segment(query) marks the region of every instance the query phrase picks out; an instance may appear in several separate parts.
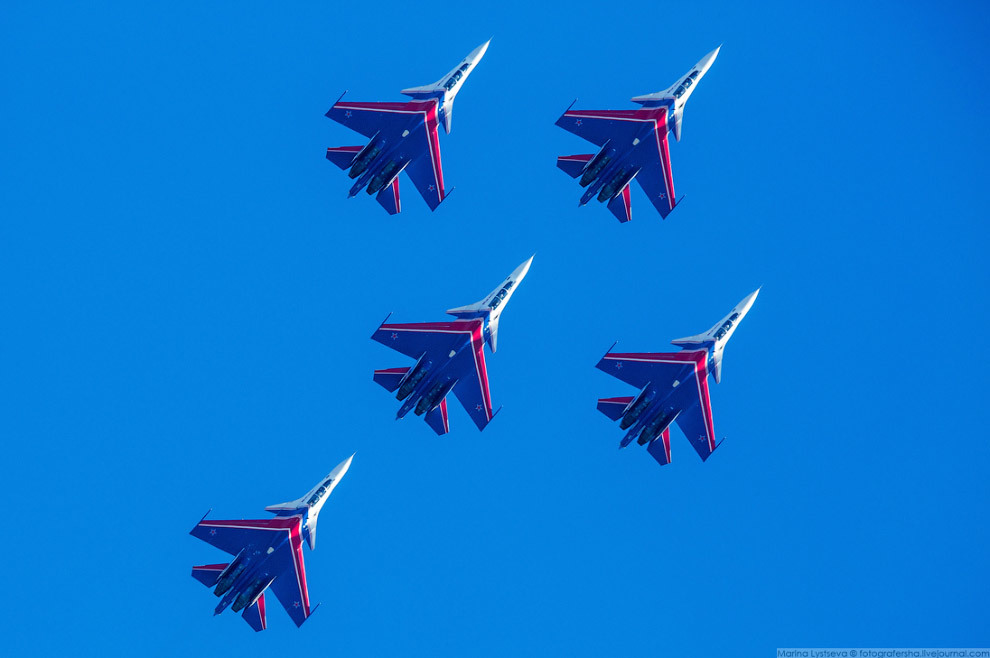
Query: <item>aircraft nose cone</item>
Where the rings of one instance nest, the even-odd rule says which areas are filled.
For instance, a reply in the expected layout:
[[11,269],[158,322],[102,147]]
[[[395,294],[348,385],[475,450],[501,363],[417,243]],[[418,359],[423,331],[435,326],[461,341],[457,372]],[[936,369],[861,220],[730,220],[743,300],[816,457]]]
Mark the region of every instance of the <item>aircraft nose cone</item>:
[[743,316],[749,311],[763,286],[751,293],[739,303],[738,307],[740,315]]
[[702,75],[706,73],[718,55],[722,45],[719,46],[704,56],[697,66],[702,71]]
[[521,282],[528,272],[532,262],[535,257],[535,254],[526,261],[516,268],[510,276],[514,281],[516,285]]
[[469,60],[476,64],[483,57],[487,50],[492,39],[489,39],[488,41],[474,49],[468,56]]
[[342,462],[334,469],[335,473],[334,479],[338,480],[344,476],[348,470],[354,457],[354,453]]

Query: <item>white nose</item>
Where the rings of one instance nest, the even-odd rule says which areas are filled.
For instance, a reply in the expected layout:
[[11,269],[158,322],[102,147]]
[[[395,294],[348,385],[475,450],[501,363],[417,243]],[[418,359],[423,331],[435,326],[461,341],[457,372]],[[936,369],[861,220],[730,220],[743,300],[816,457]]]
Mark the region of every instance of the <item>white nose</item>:
[[491,40],[490,38],[488,41],[474,49],[468,56],[467,59],[476,64],[483,57],[487,50]]

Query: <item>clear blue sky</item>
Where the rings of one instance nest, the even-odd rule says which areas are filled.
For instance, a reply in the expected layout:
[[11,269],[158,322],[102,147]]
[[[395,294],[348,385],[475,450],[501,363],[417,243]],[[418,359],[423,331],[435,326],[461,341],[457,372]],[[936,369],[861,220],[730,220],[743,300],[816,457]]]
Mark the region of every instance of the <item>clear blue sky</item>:
[[[988,355],[987,104],[988,9],[980,3],[715,3],[579,2],[548,4],[276,3],[6,5],[0,19],[2,340],[0,344],[4,587],[0,612],[7,654],[308,655],[686,655],[759,656],[779,646],[988,646]],[[212,618],[213,596],[189,576],[189,567],[223,555],[186,534],[207,509],[233,518],[263,516],[263,506],[299,496],[355,450],[353,467],[322,513],[318,550],[306,553],[311,596],[323,606],[300,630],[274,605],[266,633],[255,634],[233,613]],[[397,322],[441,320],[444,309],[476,301],[535,251],[533,267],[502,318],[498,354],[489,358],[493,398],[504,410],[481,435],[460,408],[451,410],[452,434],[439,439],[416,418],[395,422],[396,400],[372,382],[371,370],[408,362],[368,338],[389,310]],[[588,148],[552,123],[576,96],[580,108],[628,108],[628,97],[663,89],[720,42],[723,51],[687,106],[682,142],[671,145],[676,187],[687,200],[663,223],[635,189],[632,224],[620,225],[598,205],[578,208],[579,187],[553,165],[555,156]],[[595,410],[595,398],[632,392],[592,367],[614,339],[627,350],[664,351],[671,339],[704,330],[760,284],[764,290],[725,352],[723,384],[712,387],[716,432],[729,440],[704,464],[675,429],[672,465],[660,469],[642,449],[616,450],[619,430]],[[457,99],[453,134],[441,137],[446,179],[457,191],[433,214],[404,182],[403,214],[391,218],[367,196],[346,200],[347,178],[324,159],[324,148],[361,140],[322,115],[345,88],[353,100],[400,100],[399,88],[432,82],[491,35],[491,47]]]

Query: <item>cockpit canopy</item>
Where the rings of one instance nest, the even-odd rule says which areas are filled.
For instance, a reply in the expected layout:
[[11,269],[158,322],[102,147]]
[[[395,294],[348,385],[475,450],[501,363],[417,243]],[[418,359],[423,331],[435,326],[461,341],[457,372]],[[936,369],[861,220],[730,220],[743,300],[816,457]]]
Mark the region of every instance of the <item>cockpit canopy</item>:
[[724,337],[731,328],[738,317],[740,313],[733,313],[719,328],[714,335],[714,339],[717,341]]
[[673,93],[673,96],[678,99],[682,97],[686,92],[694,83],[700,75],[699,71],[695,70],[677,87]]
[[456,85],[458,81],[462,79],[464,72],[470,67],[470,63],[465,63],[456,71],[449,78],[444,85],[444,87],[448,92]]
[[313,495],[307,502],[307,505],[310,507],[314,506],[323,496],[334,480],[331,478],[326,481]]

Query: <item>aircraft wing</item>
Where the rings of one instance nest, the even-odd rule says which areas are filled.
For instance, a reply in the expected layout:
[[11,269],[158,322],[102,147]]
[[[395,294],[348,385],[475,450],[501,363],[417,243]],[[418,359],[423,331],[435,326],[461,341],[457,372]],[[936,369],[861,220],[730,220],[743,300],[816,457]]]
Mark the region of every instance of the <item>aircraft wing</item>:
[[692,406],[683,409],[677,417],[676,421],[681,430],[703,461],[709,457],[717,446],[714,437],[713,421],[707,383],[707,379],[704,379],[699,387],[699,395]]
[[611,140],[614,144],[633,146],[633,142],[643,131],[645,124],[650,123],[655,129],[656,120],[651,113],[645,114],[643,110],[568,110],[557,120],[556,125],[588,141],[600,146]]
[[656,131],[656,149],[655,158],[651,156],[641,166],[636,178],[644,192],[659,213],[664,219],[671,212],[676,204],[671,168],[667,135],[665,130],[661,136],[660,131]]
[[390,135],[399,135],[406,124],[410,124],[413,114],[418,114],[420,110],[409,107],[418,104],[414,103],[392,102],[354,102],[339,100],[326,113],[327,117],[369,138],[379,133]]
[[190,534],[232,555],[236,555],[245,547],[252,546],[263,549],[274,544],[286,530],[284,519],[280,518],[256,520],[214,520],[205,518],[192,529]]
[[642,388],[651,383],[659,392],[668,389],[676,381],[678,385],[693,375],[692,364],[679,360],[665,360],[661,358],[673,355],[657,353],[609,353],[604,356],[595,367],[637,388]]
[[707,459],[716,448],[707,376],[707,350],[702,349],[668,353],[610,353],[605,355],[595,367],[629,384],[641,388],[649,384],[661,393],[672,388],[677,389],[670,400],[682,409],[676,419],[677,424],[703,460]]
[[270,588],[298,628],[311,615],[315,608],[311,609],[309,599],[302,550],[301,537],[298,541],[279,550],[279,556],[272,556],[285,563],[286,569],[275,579]]
[[426,352],[428,360],[445,360],[452,351],[457,352],[471,333],[467,327],[470,323],[462,322],[447,322],[395,324],[384,323],[372,334],[372,339],[414,359],[418,359]]

